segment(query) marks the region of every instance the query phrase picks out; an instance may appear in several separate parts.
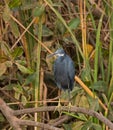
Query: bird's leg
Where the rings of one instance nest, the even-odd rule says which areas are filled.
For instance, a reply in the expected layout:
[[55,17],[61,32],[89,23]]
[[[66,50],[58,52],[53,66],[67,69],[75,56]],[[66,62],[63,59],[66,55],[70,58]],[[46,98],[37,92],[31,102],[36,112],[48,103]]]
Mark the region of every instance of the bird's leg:
[[61,98],[60,100],[61,96],[61,90],[58,90],[58,95],[59,97],[58,106],[56,106],[60,108],[61,106]]
[[58,91],[59,98],[58,105],[56,107],[54,112],[57,111],[58,111],[61,116],[61,105],[62,107],[60,97],[61,97],[60,92],[61,94],[61,90]]
[[61,107],[61,98],[60,100],[61,96],[61,90],[59,90],[58,93],[59,96],[58,107]]
[[56,107],[60,108],[62,105],[61,104],[61,100],[59,96],[58,106]]
[[68,112],[72,106],[70,98],[70,89],[68,89],[68,97],[69,95],[68,102],[69,102],[68,107],[68,109],[69,107]]

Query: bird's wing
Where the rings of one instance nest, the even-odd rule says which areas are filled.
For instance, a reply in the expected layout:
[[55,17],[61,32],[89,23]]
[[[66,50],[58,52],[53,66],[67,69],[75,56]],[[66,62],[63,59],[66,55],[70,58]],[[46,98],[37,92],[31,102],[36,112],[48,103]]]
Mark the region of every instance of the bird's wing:
[[68,56],[69,60],[67,68],[68,66],[67,71],[68,69],[68,74],[70,81],[70,89],[72,90],[74,82],[75,72],[75,67],[73,62],[71,58],[69,57]]
[[56,60],[53,66],[54,74],[55,81],[58,87],[61,88],[61,85],[59,81],[59,74],[57,69],[59,66],[60,65],[56,63]]
[[67,71],[67,63],[65,59],[61,60],[56,60],[54,64],[54,74],[55,80],[57,84],[58,87],[63,89],[67,89],[68,87],[68,78],[69,80],[67,73],[68,69]]

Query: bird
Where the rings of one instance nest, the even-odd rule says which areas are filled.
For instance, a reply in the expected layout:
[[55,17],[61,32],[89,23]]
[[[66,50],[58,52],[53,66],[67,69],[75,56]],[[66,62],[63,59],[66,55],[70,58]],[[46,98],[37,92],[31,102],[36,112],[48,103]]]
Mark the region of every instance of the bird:
[[[64,90],[64,91],[68,90],[69,102],[69,106],[71,106],[70,97],[70,91],[73,89],[74,85],[75,69],[74,63],[69,55],[67,55],[65,51],[63,51],[65,50],[61,48],[59,49],[52,54],[49,55],[49,57],[51,57],[55,55],[56,56],[56,60],[54,61],[53,68],[55,81],[57,86],[60,90]],[[58,107],[60,107],[61,106],[60,101],[60,97],[59,100]]]

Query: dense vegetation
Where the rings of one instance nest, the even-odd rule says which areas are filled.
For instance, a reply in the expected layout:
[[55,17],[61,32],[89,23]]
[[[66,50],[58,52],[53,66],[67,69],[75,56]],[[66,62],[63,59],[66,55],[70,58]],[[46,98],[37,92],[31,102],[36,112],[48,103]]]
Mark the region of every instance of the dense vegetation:
[[[113,120],[113,49],[113,0],[40,0],[1,0],[0,3],[0,97],[7,103],[9,107],[15,110],[45,106],[56,106],[58,101],[58,89],[55,84],[52,67],[55,58],[49,59],[48,60],[47,55],[62,47],[73,60],[75,64],[76,73],[75,86],[71,94],[71,99],[73,106],[76,106],[89,109],[101,113],[112,122]],[[33,120],[40,122],[54,125],[55,122],[61,121],[62,123],[58,123],[55,127],[61,128],[67,130],[103,130],[108,130],[108,127],[97,118],[81,113],[62,112],[60,119],[58,114],[60,113],[51,111],[52,112],[47,112],[31,114],[24,114],[18,118]],[[10,129],[10,126],[7,121],[1,113],[0,116],[0,129]],[[61,97],[63,106],[67,105],[67,93],[63,92]],[[32,129],[35,127],[27,127],[27,129]],[[81,83],[82,81],[85,85],[85,88]],[[65,118],[69,116],[69,119]],[[62,122],[63,118],[65,122]]]

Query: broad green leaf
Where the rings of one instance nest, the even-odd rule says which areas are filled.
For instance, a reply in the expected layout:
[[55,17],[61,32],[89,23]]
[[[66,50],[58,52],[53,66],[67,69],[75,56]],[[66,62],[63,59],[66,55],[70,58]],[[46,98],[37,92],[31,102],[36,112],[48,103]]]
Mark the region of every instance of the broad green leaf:
[[1,76],[6,72],[7,68],[5,62],[4,63],[0,63],[0,76]]
[[76,96],[79,92],[80,94],[81,88],[76,85],[76,84],[75,82],[73,90],[71,92],[72,97]]
[[16,60],[16,63],[20,64],[24,66],[26,65],[26,61],[24,60]]
[[13,88],[15,91],[16,92],[20,94],[23,94],[23,90],[21,85],[19,84],[15,84],[13,87]]
[[6,56],[10,57],[11,56],[10,49],[9,45],[4,41],[0,41],[0,45],[1,49],[4,53]]
[[81,130],[82,127],[84,123],[83,121],[77,121],[73,123],[72,128],[74,130]]
[[84,123],[83,128],[82,126],[81,130],[90,130],[91,127],[92,129],[92,124],[93,126],[92,122],[88,121],[89,122]]
[[102,128],[99,124],[93,123],[92,126],[93,129],[96,130],[102,130]]
[[64,130],[72,130],[71,125],[72,124],[63,124]]
[[16,47],[12,53],[12,56],[14,59],[21,56],[23,54],[23,50],[22,47]]
[[9,5],[5,5],[4,11],[3,14],[3,18],[5,22],[9,22],[10,18],[10,10],[8,6]]
[[15,37],[16,38],[18,38],[20,34],[19,31],[18,27],[16,21],[15,23],[12,19],[9,21],[10,23],[11,30]]
[[27,85],[32,82],[35,81],[36,77],[36,73],[30,75],[26,78],[25,83],[25,85]]
[[42,29],[44,30],[42,30],[43,36],[49,36],[53,35],[53,32],[47,27],[45,26],[44,25]]
[[79,120],[80,119],[83,121],[87,121],[87,119],[85,115],[81,113],[78,113]]
[[102,80],[98,81],[91,85],[91,89],[92,87],[93,89],[98,91],[101,92],[106,92],[107,90],[107,85],[105,81],[100,81]]
[[16,7],[20,6],[21,2],[21,0],[13,0],[9,1],[9,6],[12,10],[12,8],[16,8]]
[[45,9],[45,6],[43,5],[38,5],[38,6],[34,8],[33,13],[34,16],[37,17],[41,16],[43,13]]
[[20,84],[23,84],[23,78],[25,81],[24,77],[24,74],[18,73],[17,72],[16,76]]
[[79,112],[77,116],[75,113],[63,112],[65,114],[71,116],[75,118],[83,121],[87,121],[87,119],[84,114],[80,113]]
[[63,35],[65,33],[66,29],[66,28],[63,24],[58,18],[56,21],[55,28],[56,26],[56,32],[57,32]]
[[32,74],[33,72],[34,71],[18,63],[15,63],[20,71],[23,73],[28,74]]
[[[48,37],[53,35],[53,33],[49,28],[44,25],[42,27],[42,33],[43,37]],[[35,35],[39,35],[38,29],[38,25],[36,23],[34,26],[34,33]],[[47,41],[46,40],[46,42],[47,42]]]
[[79,26],[80,22],[80,19],[79,18],[75,18],[71,20],[68,25],[71,30],[75,29]]
[[91,81],[91,77],[90,68],[87,67],[83,69],[81,73],[81,77],[84,82],[90,82]]
[[95,98],[95,99],[91,97],[88,97],[88,100],[90,105],[90,109],[97,111],[99,110],[99,104],[98,99]]

